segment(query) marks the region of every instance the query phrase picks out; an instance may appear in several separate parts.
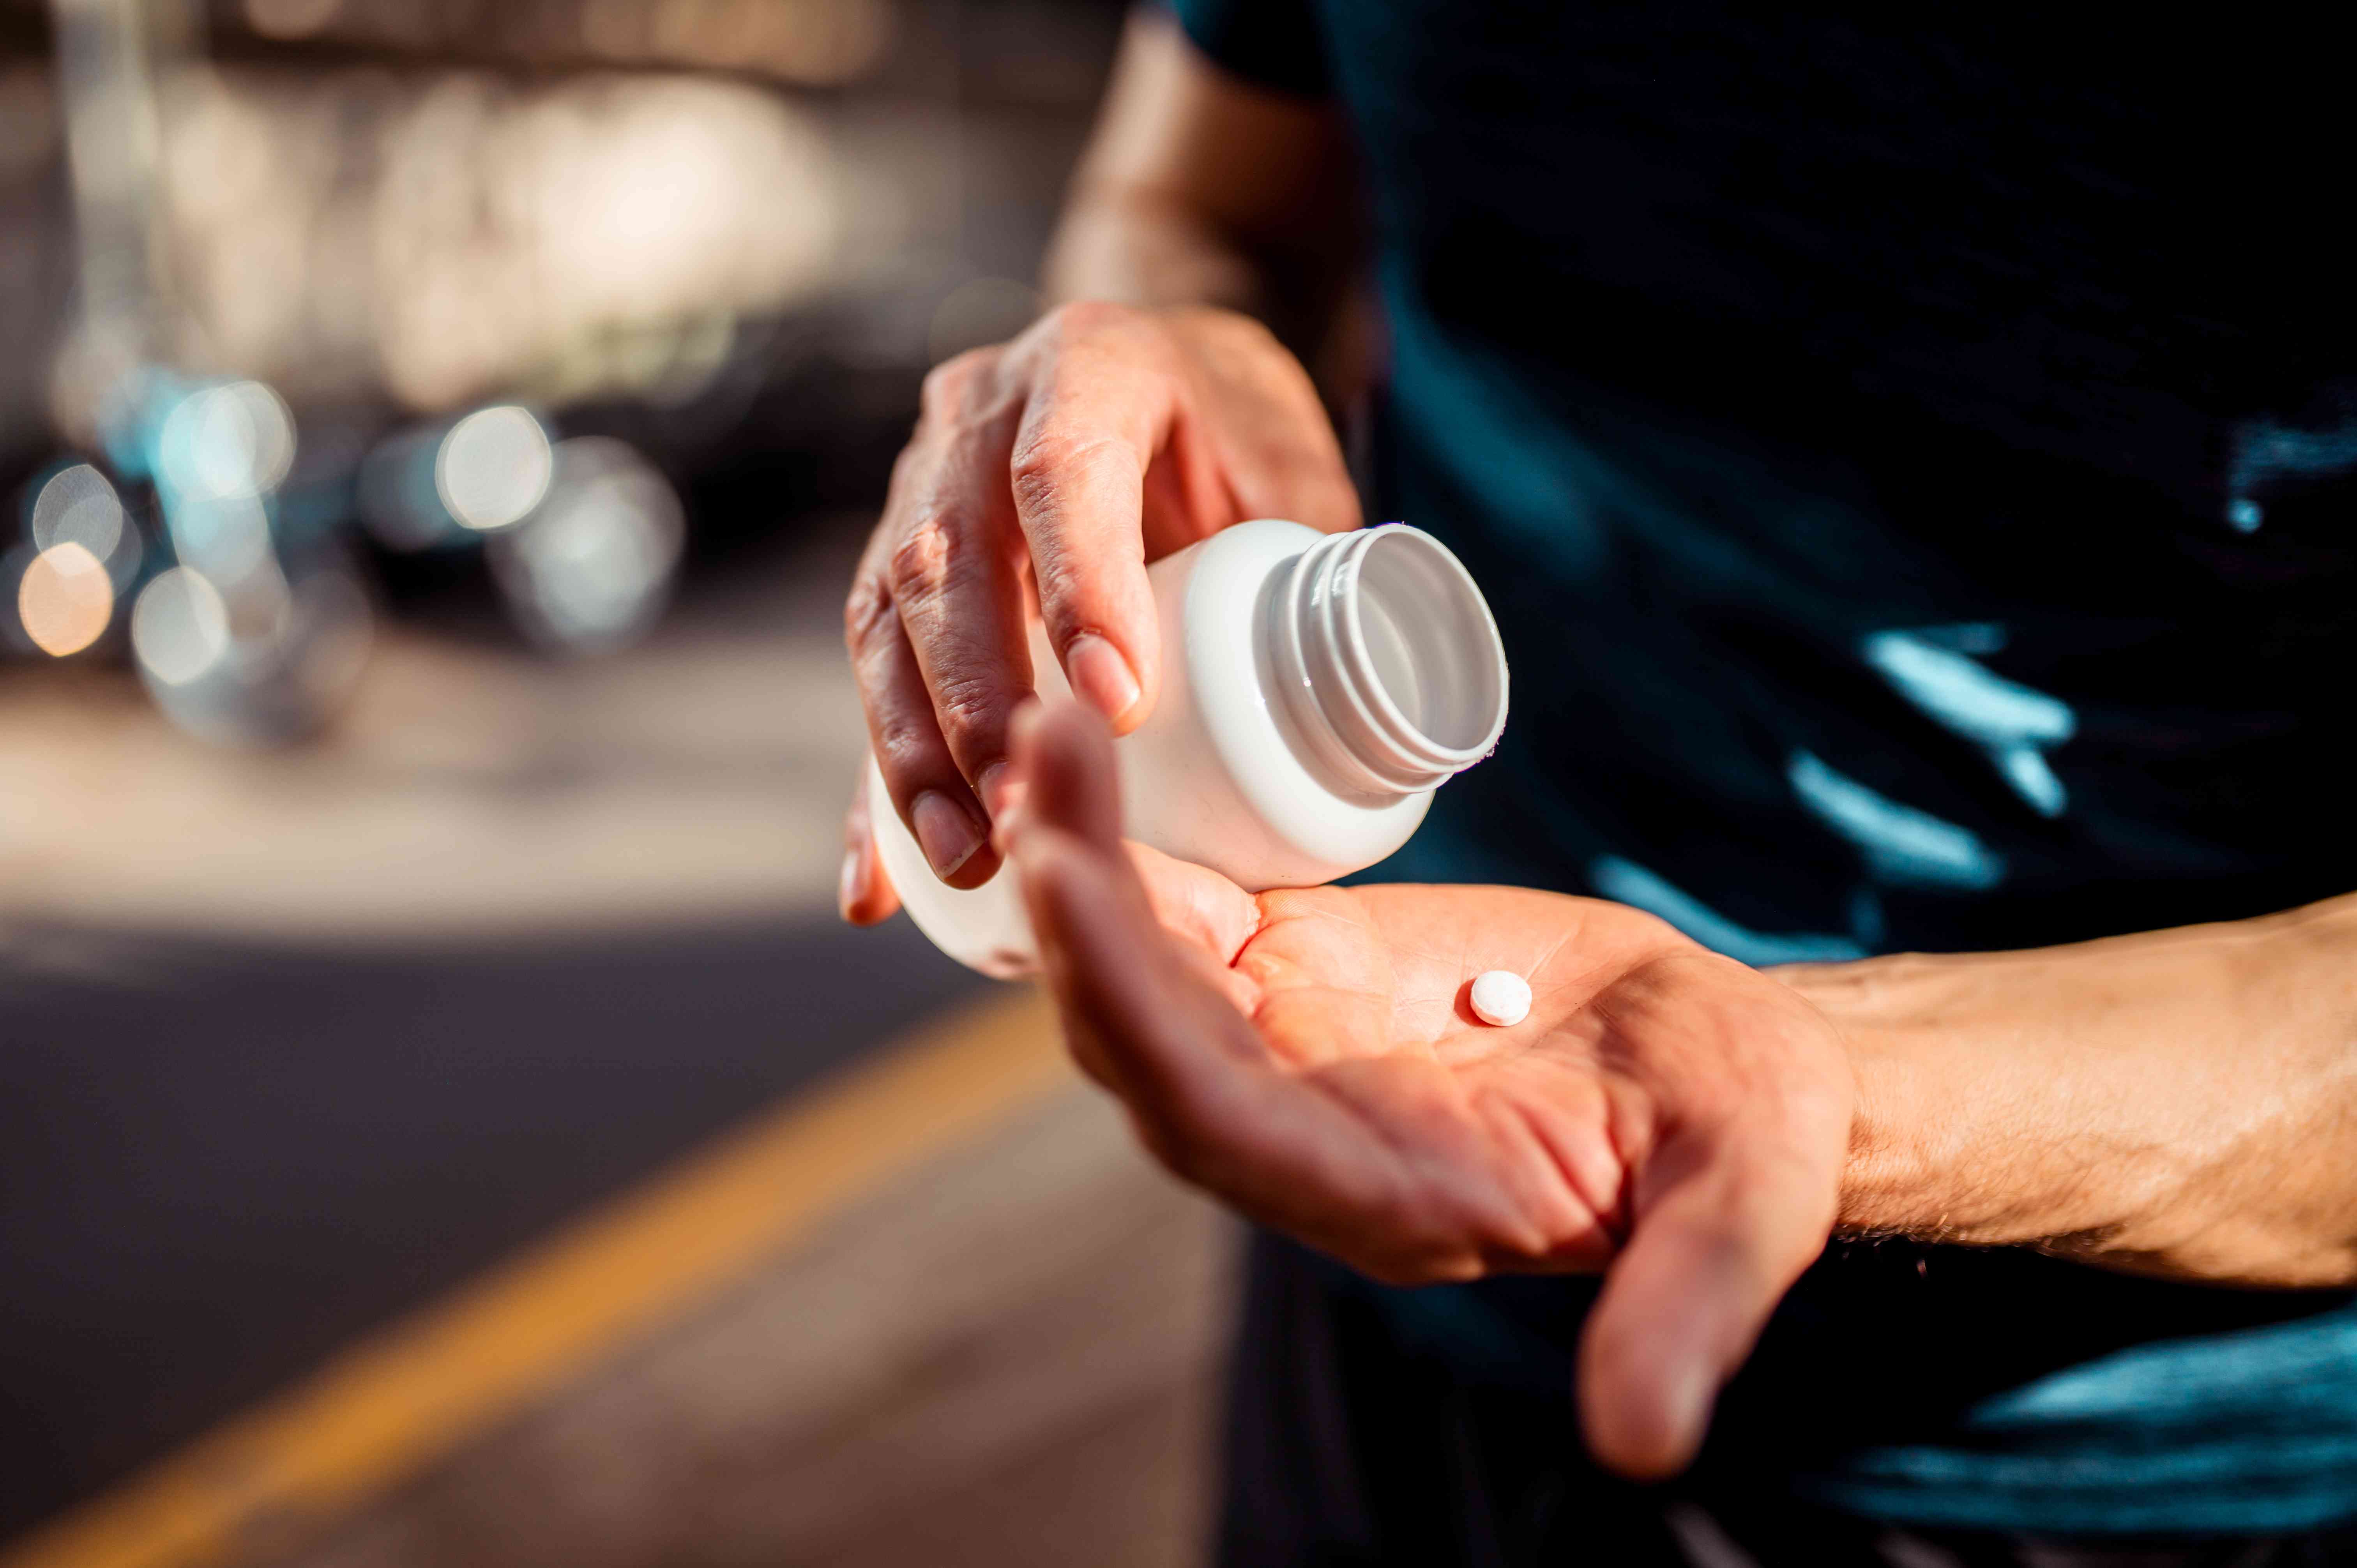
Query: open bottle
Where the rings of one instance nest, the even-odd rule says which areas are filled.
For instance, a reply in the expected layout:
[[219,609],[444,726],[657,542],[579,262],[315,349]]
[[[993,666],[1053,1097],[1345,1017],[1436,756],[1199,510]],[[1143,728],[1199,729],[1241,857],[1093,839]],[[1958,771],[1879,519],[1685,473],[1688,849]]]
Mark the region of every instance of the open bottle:
[[[1399,523],[1329,535],[1289,521],[1260,519],[1222,531],[1149,566],[1165,656],[1161,689],[1147,720],[1117,743],[1125,832],[1134,840],[1218,871],[1251,891],[1318,885],[1374,865],[1405,844],[1423,820],[1437,788],[1493,750],[1507,714],[1508,672],[1496,625],[1472,577],[1437,539]],[[980,972],[1007,979],[1036,972],[1039,959],[1013,872],[1004,869],[978,889],[956,890],[939,882],[893,808],[871,758],[866,784],[879,859],[913,920],[945,952]],[[1035,681],[1043,697],[1067,693],[1059,665],[1036,622],[1030,638]]]

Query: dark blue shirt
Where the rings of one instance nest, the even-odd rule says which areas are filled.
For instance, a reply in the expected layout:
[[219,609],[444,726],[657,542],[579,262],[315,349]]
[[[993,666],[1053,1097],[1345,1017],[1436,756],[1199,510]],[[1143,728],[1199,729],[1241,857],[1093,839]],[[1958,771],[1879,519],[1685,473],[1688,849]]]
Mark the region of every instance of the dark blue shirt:
[[[1190,37],[1228,70],[1287,92],[1333,96],[1358,134],[1374,213],[1389,359],[1377,455],[1381,509],[1448,538],[1491,596],[1514,670],[1514,712],[1500,755],[1442,791],[1430,824],[1385,875],[1546,885],[1638,904],[1746,961],[2028,946],[2268,911],[2357,888],[2344,738],[2357,656],[2357,311],[2345,226],[2346,52],[2332,39],[2201,12],[2110,21],[2012,5],[1807,7],[1490,0],[1178,0]],[[2234,1293],[2138,1281],[2026,1253],[1836,1244],[1792,1293],[1726,1402],[1706,1460],[1905,1521],[2057,1530],[2276,1530],[2357,1515],[2357,1316],[2345,1294]],[[1388,1295],[1405,1332],[1507,1375],[1563,1377],[1585,1286],[1520,1282]]]

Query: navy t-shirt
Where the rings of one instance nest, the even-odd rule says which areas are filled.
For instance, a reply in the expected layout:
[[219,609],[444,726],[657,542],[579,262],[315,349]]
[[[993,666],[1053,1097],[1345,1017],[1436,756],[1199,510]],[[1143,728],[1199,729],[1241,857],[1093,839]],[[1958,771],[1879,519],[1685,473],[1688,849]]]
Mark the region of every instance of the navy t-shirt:
[[[1335,99],[1358,137],[1372,203],[1388,346],[1376,504],[1448,540],[1490,595],[1513,665],[1514,711],[1500,754],[1440,792],[1431,822],[1385,875],[1546,885],[1638,904],[1749,962],[2027,946],[2274,910],[2357,888],[2346,753],[2357,624],[2357,255],[2346,242],[2347,51],[2299,23],[2198,11],[2104,21],[2017,5],[1784,7],[1553,0],[1177,0],[1188,33],[1217,62],[1267,87]],[[2357,1516],[2357,1316],[2346,1294],[2239,1293],[2143,1282],[2023,1252],[1837,1243],[1793,1292],[1725,1403],[1706,1460],[1898,1520],[2052,1530],[2274,1530]],[[1587,1286],[1518,1283],[1386,1294],[1407,1331],[1477,1361],[1558,1369]]]

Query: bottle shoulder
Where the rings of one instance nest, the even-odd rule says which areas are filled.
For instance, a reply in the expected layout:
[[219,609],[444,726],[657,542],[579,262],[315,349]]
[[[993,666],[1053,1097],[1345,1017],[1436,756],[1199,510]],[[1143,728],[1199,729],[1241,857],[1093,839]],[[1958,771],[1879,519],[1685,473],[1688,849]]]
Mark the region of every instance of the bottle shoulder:
[[1212,866],[1250,887],[1315,885],[1370,865],[1404,844],[1429,809],[1429,792],[1376,800],[1337,789],[1318,772],[1277,691],[1265,636],[1271,584],[1284,567],[1323,536],[1301,524],[1260,519],[1227,529],[1153,569],[1165,638],[1163,690],[1154,716],[1134,739],[1147,741],[1158,786],[1142,789],[1131,819],[1142,837],[1167,823],[1179,825],[1177,840],[1156,846]]

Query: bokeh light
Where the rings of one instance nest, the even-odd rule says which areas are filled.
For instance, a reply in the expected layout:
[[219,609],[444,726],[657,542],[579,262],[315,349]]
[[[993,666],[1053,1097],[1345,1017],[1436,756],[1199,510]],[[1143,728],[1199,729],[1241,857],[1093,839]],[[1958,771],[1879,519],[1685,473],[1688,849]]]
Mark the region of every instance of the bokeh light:
[[226,589],[183,567],[164,575],[143,595],[133,614],[132,642],[149,692],[175,724],[206,741],[234,746],[274,746],[315,735],[344,703],[356,683],[373,639],[374,617],[367,594],[344,561],[332,554],[298,563],[290,575],[274,564],[248,583]]
[[37,648],[55,657],[65,657],[88,648],[103,635],[113,616],[114,588],[103,563],[81,543],[68,541],[42,550],[27,565],[18,584],[17,607],[23,631]]
[[172,539],[182,564],[197,568],[223,587],[242,583],[262,570],[272,561],[272,539],[267,512],[259,498],[244,495],[179,503],[171,510]]
[[112,483],[88,464],[75,464],[58,470],[38,489],[30,510],[28,529],[37,549],[45,551],[62,543],[78,543],[102,564],[110,561],[123,545],[126,521],[122,502]]
[[626,644],[651,624],[664,603],[684,542],[683,510],[667,481],[628,444],[609,438],[580,436],[557,446],[554,478],[546,499],[528,523],[492,541],[492,564],[498,580],[526,629],[544,642],[576,651],[603,651]]
[[554,469],[553,449],[545,430],[530,411],[515,405],[500,405],[477,411],[457,422],[445,437],[436,456],[436,491],[453,518],[465,527],[485,533],[511,527],[531,514],[548,493]]
[[198,680],[221,664],[231,643],[228,609],[219,591],[201,574],[184,566],[160,573],[141,594],[132,612],[131,635],[135,653],[145,674],[167,686],[183,686]]
[[70,463],[52,471],[34,488],[27,514],[27,532],[36,552],[70,542],[80,544],[105,566],[113,593],[119,596],[136,582],[146,556],[146,542],[114,485],[97,468],[87,463]]
[[165,417],[157,435],[156,473],[176,498],[195,501],[243,499],[268,493],[285,477],[295,455],[295,426],[286,404],[274,391],[257,381],[242,381],[201,387],[182,397]]
[[118,598],[124,594],[139,580],[147,553],[145,538],[138,527],[126,525],[120,535],[115,548],[105,561],[113,587]]

